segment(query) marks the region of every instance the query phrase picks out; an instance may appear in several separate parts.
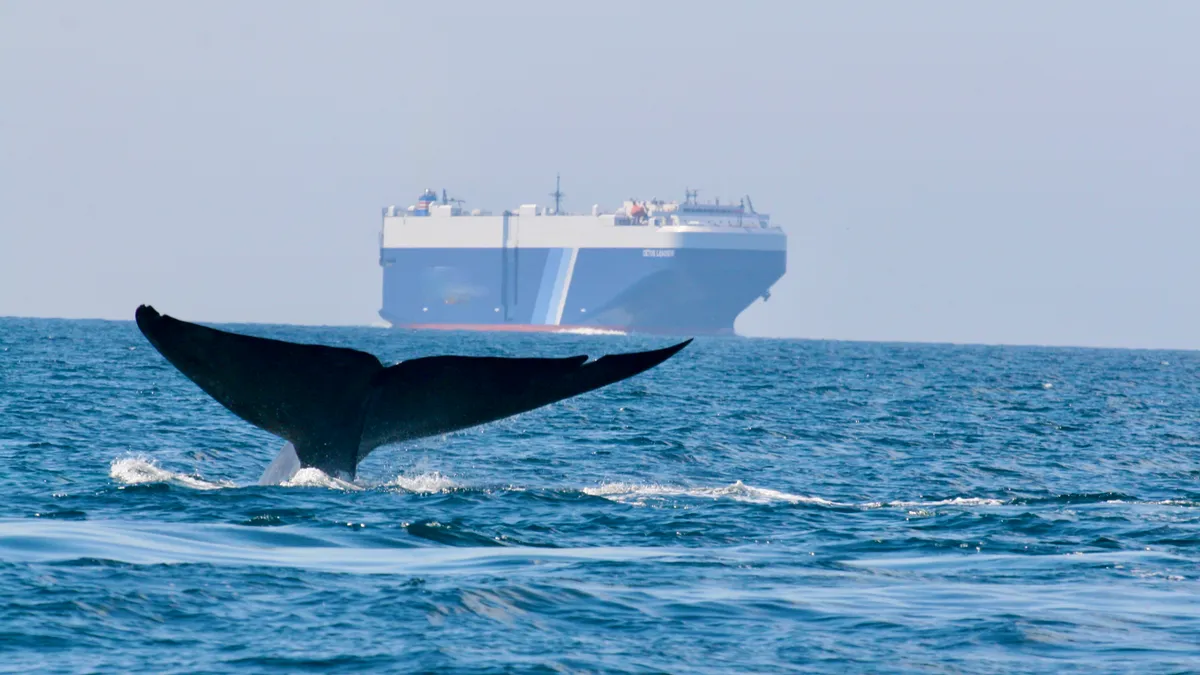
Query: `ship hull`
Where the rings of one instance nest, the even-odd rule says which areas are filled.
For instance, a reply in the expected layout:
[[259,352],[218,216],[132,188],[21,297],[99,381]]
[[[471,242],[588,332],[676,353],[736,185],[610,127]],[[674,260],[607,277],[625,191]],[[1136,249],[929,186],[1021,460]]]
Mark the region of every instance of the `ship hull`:
[[732,335],[737,315],[762,296],[786,271],[786,253],[782,250],[742,250],[711,248],[382,248],[383,300],[380,316],[395,327],[462,330],[578,331],[599,330],[655,334]]

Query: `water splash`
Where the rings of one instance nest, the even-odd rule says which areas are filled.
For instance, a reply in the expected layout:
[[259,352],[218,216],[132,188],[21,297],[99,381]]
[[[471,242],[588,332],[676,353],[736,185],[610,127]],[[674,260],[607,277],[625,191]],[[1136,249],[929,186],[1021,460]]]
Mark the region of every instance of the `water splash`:
[[410,493],[429,494],[447,492],[460,487],[454,481],[437,471],[412,475],[399,475],[381,487],[388,488],[396,488]]
[[[433,471],[410,475],[399,475],[383,484],[370,484],[349,481],[329,475],[316,468],[309,467],[300,469],[287,480],[273,485],[277,487],[294,488],[298,487],[319,488],[347,491],[359,491],[371,489],[398,489],[409,493],[430,494],[450,491],[460,487],[455,481],[437,471]],[[138,455],[118,458],[111,461],[109,473],[111,479],[124,485],[167,484],[198,490],[210,490],[243,487],[229,480],[211,481],[198,476],[174,472],[164,468],[154,459]]]
[[173,472],[161,467],[155,460],[141,456],[129,456],[112,460],[109,471],[110,478],[117,482],[127,485],[165,483],[200,490],[213,490],[238,486],[230,481],[209,481],[197,476]]
[[279,483],[280,487],[311,487],[351,491],[359,491],[365,488],[352,482],[331,476],[314,467],[300,468],[289,480]]

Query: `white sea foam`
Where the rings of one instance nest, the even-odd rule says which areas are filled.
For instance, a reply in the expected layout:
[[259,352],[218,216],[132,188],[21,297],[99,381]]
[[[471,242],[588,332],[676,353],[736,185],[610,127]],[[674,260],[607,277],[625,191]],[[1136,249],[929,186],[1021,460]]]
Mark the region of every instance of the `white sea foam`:
[[[608,482],[582,489],[584,493],[622,503],[645,505],[647,501],[680,498],[723,500],[757,504],[799,504],[866,509],[899,508],[909,509],[920,515],[932,515],[926,509],[937,507],[983,507],[1004,505],[1005,501],[990,498],[958,497],[933,501],[911,501],[897,500],[885,502],[847,503],[748,485],[740,480],[725,486],[678,486],[629,482]],[[384,483],[366,484],[352,482],[328,475],[316,468],[304,468],[282,483],[281,487],[302,487],[357,491],[368,489],[397,489],[414,494],[436,494],[460,488],[460,484],[436,470],[398,475]],[[198,490],[208,490],[239,486],[229,481],[210,481],[198,476],[178,473],[163,468],[154,460],[139,455],[114,459],[110,466],[110,478],[125,485],[167,483]],[[1152,503],[1191,506],[1197,503],[1184,500],[1168,500]],[[508,486],[505,491],[524,490],[516,486]]]
[[207,490],[236,487],[234,483],[227,481],[209,481],[199,477],[170,471],[159,466],[155,460],[140,456],[116,458],[110,464],[109,474],[112,479],[120,483],[128,485],[166,483],[178,485],[194,489]]
[[681,487],[656,484],[640,484],[619,482],[605,483],[595,487],[590,487],[582,490],[587,494],[621,502],[643,503],[646,498],[688,497],[716,499],[731,499],[735,501],[764,504],[775,503],[805,503],[829,506],[835,506],[840,504],[822,498],[796,495],[770,489],[747,486],[740,480],[730,485],[721,487]]
[[884,503],[873,502],[863,505],[869,508],[893,507],[902,508],[924,508],[942,506],[997,506],[1005,504],[1003,500],[989,498],[957,497],[955,498],[932,501],[892,501]]
[[767,488],[754,487],[739,481],[730,485],[719,487],[689,487],[619,482],[604,483],[599,486],[584,488],[583,493],[625,503],[644,504],[647,499],[659,499],[683,497],[717,499],[729,499],[741,502],[763,504],[784,503],[868,509],[891,508],[920,509],[945,506],[973,507],[1002,505],[1005,501],[988,498],[961,497],[932,501],[900,501],[856,503],[839,502],[818,497],[793,494]]
[[459,486],[454,481],[438,472],[434,471],[415,475],[399,475],[383,486],[390,488],[398,488],[407,492],[425,494],[429,494],[449,491]]
[[[309,467],[300,469],[287,480],[277,484],[278,487],[297,487],[320,488],[353,491],[376,488],[398,488],[407,492],[427,494],[447,491],[459,487],[454,481],[436,471],[407,475],[400,475],[382,484],[369,484],[347,481],[327,474],[318,469]],[[139,455],[122,457],[111,461],[109,475],[116,482],[127,485],[166,483],[199,490],[208,490],[239,487],[237,483],[225,480],[210,481],[198,476],[174,472],[160,466],[156,460]]]
[[[1155,505],[1176,506],[1193,507],[1200,506],[1200,501],[1181,499],[1169,499],[1163,500],[1140,502],[1141,504]],[[1113,500],[1109,503],[1128,503],[1121,500]]]

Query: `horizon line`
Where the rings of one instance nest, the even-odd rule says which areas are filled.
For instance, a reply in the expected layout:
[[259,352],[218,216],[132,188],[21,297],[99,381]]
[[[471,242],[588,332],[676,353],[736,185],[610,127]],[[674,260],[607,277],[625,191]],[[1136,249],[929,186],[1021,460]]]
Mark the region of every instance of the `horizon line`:
[[[997,347],[1097,350],[1156,351],[1192,352],[1200,351],[1200,347],[1156,347],[1115,345],[1020,342],[1000,342],[904,339],[815,337],[811,336],[784,336],[735,334],[726,336],[695,336],[699,339],[729,339],[859,343],[859,344],[952,346],[959,347]],[[313,328],[366,328],[415,332],[420,332],[414,329],[396,329],[382,320],[377,323],[311,323],[264,321],[227,321],[196,319],[188,320],[203,324],[233,326],[271,326]],[[134,318],[118,319],[102,317],[69,317],[14,315],[0,314],[0,321],[13,319],[94,322],[135,323]],[[658,337],[651,334],[629,333],[605,333],[603,337]],[[444,333],[455,331],[438,331]],[[485,333],[492,331],[477,331]]]

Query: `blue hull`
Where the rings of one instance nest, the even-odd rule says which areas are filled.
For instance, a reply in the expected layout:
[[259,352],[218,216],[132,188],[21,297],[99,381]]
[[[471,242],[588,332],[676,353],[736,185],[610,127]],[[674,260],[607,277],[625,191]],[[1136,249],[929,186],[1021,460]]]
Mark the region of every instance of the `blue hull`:
[[383,304],[379,315],[396,327],[560,330],[574,328],[590,328],[664,334],[731,334],[736,317],[771,287],[786,271],[786,252],[782,251],[701,249],[555,248],[386,248],[380,253],[383,271]]

